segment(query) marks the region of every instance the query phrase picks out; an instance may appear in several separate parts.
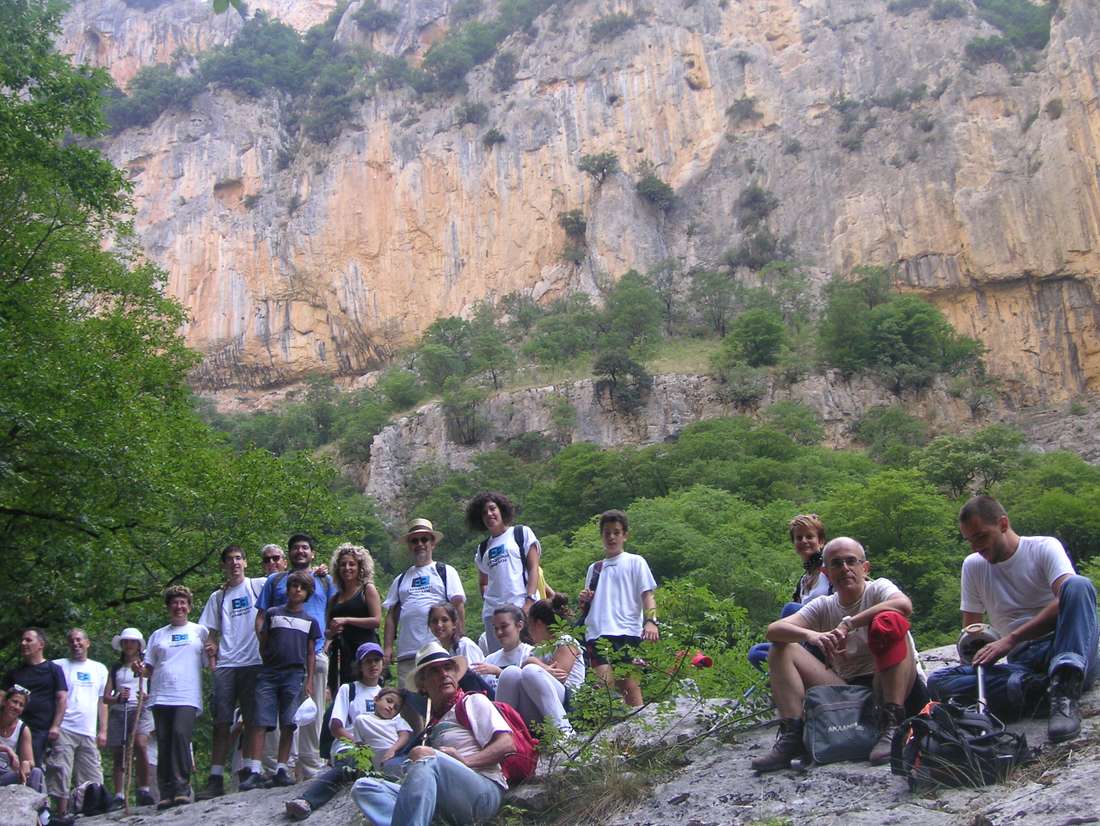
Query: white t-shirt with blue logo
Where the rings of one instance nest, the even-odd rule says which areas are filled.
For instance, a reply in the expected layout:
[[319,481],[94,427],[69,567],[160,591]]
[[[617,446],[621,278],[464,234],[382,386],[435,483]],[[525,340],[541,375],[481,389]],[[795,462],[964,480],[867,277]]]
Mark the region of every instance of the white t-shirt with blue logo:
[[[256,603],[266,580],[262,578],[246,578],[237,586],[214,591],[204,607],[199,622],[210,631],[220,632],[217,663],[217,668],[230,667],[259,666],[261,662],[255,626],[257,610]],[[218,612],[220,606],[220,626]]]
[[[490,537],[484,553],[480,555],[475,549],[475,563],[480,573],[486,574],[488,581],[484,595],[483,616],[490,617],[496,608],[506,605],[514,605],[523,608],[527,594],[534,592],[535,584],[529,582],[530,592],[524,583],[521,550],[515,542],[513,526],[509,527],[496,537]],[[538,541],[532,530],[526,526],[521,526],[525,549]]]
[[107,682],[108,674],[106,667],[99,662],[88,660],[77,662],[71,659],[63,658],[52,661],[65,673],[68,689],[68,699],[66,709],[60,727],[69,733],[94,737],[97,732],[97,726],[99,706]]
[[414,657],[419,648],[434,638],[427,624],[428,613],[434,604],[458,598],[465,602],[465,593],[457,571],[450,565],[444,566],[447,574],[446,592],[434,561],[426,566],[412,566],[394,580],[383,603],[383,607],[388,610],[400,602],[400,613],[396,646],[396,655],[399,660]]
[[151,681],[152,706],[190,706],[202,711],[202,690],[201,679],[204,656],[203,650],[208,634],[204,626],[190,622],[179,626],[167,625],[154,631],[148,641],[145,660],[154,670]]

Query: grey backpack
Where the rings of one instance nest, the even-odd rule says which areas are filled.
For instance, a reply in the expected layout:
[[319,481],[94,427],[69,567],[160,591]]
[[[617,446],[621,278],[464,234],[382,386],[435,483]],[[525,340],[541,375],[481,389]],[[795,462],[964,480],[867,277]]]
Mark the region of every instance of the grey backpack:
[[859,685],[824,685],[812,687],[807,691],[804,706],[805,715],[804,734],[805,747],[815,762],[820,764],[852,760],[866,760],[878,737],[877,713],[872,689]]

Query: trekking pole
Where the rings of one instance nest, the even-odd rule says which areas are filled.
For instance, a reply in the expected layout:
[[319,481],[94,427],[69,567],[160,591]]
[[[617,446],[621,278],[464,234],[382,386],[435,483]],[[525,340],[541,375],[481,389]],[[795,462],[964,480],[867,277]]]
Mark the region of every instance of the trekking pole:
[[[139,673],[137,682],[138,699],[136,710],[134,727],[130,729],[128,737],[124,736],[124,740],[126,744],[124,752],[124,769],[125,773],[124,796],[124,813],[130,816],[130,793],[133,771],[133,755],[136,736],[144,704],[143,675]],[[124,715],[124,727],[127,719]]]
[[978,699],[977,700],[978,711],[984,713],[988,713],[988,706],[986,696],[984,677],[984,668],[981,664],[975,667],[976,670]]

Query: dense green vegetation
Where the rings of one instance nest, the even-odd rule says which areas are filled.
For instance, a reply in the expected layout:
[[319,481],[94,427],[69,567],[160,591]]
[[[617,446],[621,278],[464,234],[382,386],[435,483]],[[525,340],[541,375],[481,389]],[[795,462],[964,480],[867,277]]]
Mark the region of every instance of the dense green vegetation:
[[[11,640],[30,622],[57,632],[78,621],[100,642],[126,624],[151,629],[165,622],[160,592],[168,583],[185,581],[200,594],[215,583],[218,551],[231,540],[253,549],[301,527],[327,539],[369,541],[386,558],[387,538],[367,501],[351,492],[330,463],[307,454],[233,449],[197,416],[184,378],[197,357],[185,348],[177,332],[184,315],[179,304],[163,296],[164,273],[142,260],[127,232],[128,196],[123,174],[83,142],[104,130],[99,100],[110,83],[104,71],[73,66],[52,48],[61,12],[53,4],[24,0],[0,4],[0,192],[4,230],[0,235],[0,376],[5,391],[0,403],[0,521],[8,550],[0,581],[4,610],[0,616],[0,638]],[[17,655],[5,647],[2,659]]]

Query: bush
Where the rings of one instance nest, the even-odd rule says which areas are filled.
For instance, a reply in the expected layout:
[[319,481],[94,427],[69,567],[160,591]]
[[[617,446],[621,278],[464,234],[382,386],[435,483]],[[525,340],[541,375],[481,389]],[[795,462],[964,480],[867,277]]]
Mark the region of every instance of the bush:
[[535,322],[531,337],[522,347],[523,353],[542,364],[561,364],[591,350],[596,340],[598,315],[588,296],[583,294],[574,294],[553,302],[544,314]]
[[592,176],[598,183],[602,183],[607,176],[620,170],[619,160],[615,152],[609,151],[595,154],[587,154],[580,157],[578,164],[578,169]]
[[1056,120],[1060,118],[1063,113],[1063,104],[1061,98],[1054,98],[1047,102],[1044,108],[1045,111],[1050,120]]
[[789,257],[792,250],[789,240],[778,237],[768,227],[763,227],[746,238],[736,250],[727,251],[723,257],[723,262],[732,269],[747,267],[754,270],[762,269],[772,262]]
[[441,403],[449,439],[463,445],[471,445],[476,443],[486,434],[488,422],[481,412],[481,405],[488,396],[483,389],[463,381],[455,376],[451,376],[444,382]]
[[726,109],[727,116],[736,124],[748,121],[756,120],[762,118],[763,114],[756,109],[756,105],[755,98],[748,96],[743,96],[737,100]]
[[771,427],[786,435],[798,444],[808,446],[819,444],[824,438],[824,430],[816,413],[808,406],[800,402],[785,400],[771,404],[763,413],[763,419]]
[[594,43],[609,41],[616,38],[637,25],[638,20],[634,15],[622,13],[614,13],[597,19],[590,25],[590,40]]
[[587,256],[587,250],[583,243],[577,244],[571,243],[564,246],[561,253],[561,259],[566,262],[575,265],[579,265],[583,263]]
[[482,11],[483,5],[482,0],[458,0],[452,5],[449,16],[451,25],[454,26],[466,20],[474,18]]
[[576,238],[583,239],[585,236],[587,225],[582,209],[575,209],[558,213],[557,220],[559,224],[571,238]]
[[959,0],[935,0],[929,14],[930,18],[936,20],[942,20],[950,18],[964,18],[967,14],[966,9]]
[[768,392],[768,377],[766,369],[754,368],[742,363],[726,364],[715,376],[723,383],[722,392],[723,397],[739,406],[750,406],[756,403]]
[[663,212],[668,212],[676,205],[677,199],[673,188],[657,176],[655,168],[649,161],[642,163],[640,170],[641,176],[635,183],[635,189],[639,196]]
[[506,137],[501,131],[494,127],[489,129],[482,138],[482,143],[485,148],[490,148],[495,145],[503,143],[506,141]]
[[408,370],[394,367],[387,370],[379,377],[376,387],[385,399],[390,410],[398,411],[410,408],[417,404],[424,398],[425,390],[419,383],[415,374]]
[[785,141],[782,148],[783,154],[790,155],[799,155],[803,148],[801,143],[798,139],[792,138]]
[[779,205],[778,198],[772,193],[756,184],[752,184],[743,190],[738,197],[736,204],[739,227],[743,229],[754,229],[768,217]]
[[1051,20],[1058,2],[1048,2],[1038,5],[1027,0],[974,0],[979,17],[1002,31],[1006,40],[1014,46],[1037,50],[1045,48],[1049,40]]
[[965,47],[966,56],[972,63],[981,64],[996,62],[1009,67],[1014,63],[1015,55],[1010,42],[1007,38],[999,36],[992,37],[980,37],[972,39]]
[[652,376],[639,363],[620,353],[605,353],[598,357],[593,366],[593,374],[598,377],[594,388],[598,400],[608,399],[612,408],[623,413],[634,413],[643,405],[645,396],[653,384]]
[[276,20],[271,20],[260,11],[254,17],[246,22],[230,45],[213,49],[199,58],[201,77],[205,83],[216,83],[246,96],[258,98],[271,89],[293,94],[303,92],[311,79],[306,64],[307,57],[301,36],[292,28]]
[[752,367],[770,366],[775,364],[786,341],[786,332],[781,316],[773,310],[753,309],[743,313],[734,320],[730,327],[730,331],[723,341],[723,347],[728,349],[736,358]]
[[484,103],[473,101],[465,101],[455,109],[455,114],[456,122],[460,125],[470,124],[479,125],[484,121],[488,114],[488,106]]
[[875,461],[894,467],[907,467],[914,451],[926,444],[928,439],[926,426],[922,421],[908,414],[900,406],[878,406],[867,411],[856,425],[855,436],[858,441],[867,446],[868,452]]
[[393,30],[400,21],[400,15],[392,11],[381,9],[374,0],[367,0],[352,17],[358,26],[369,32],[375,32],[385,30]]
[[195,95],[203,89],[203,83],[200,78],[179,76],[173,66],[164,63],[141,68],[128,85],[129,94],[108,100],[105,106],[105,114],[112,131],[117,132],[130,127],[151,125],[168,108],[188,106]]
[[519,61],[514,53],[506,51],[499,54],[494,61],[492,68],[493,88],[497,91],[503,91],[509,88],[514,84]]
[[887,10],[892,13],[900,15],[907,15],[915,10],[928,7],[932,0],[891,0],[887,4]]

